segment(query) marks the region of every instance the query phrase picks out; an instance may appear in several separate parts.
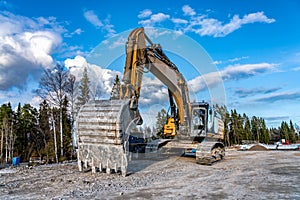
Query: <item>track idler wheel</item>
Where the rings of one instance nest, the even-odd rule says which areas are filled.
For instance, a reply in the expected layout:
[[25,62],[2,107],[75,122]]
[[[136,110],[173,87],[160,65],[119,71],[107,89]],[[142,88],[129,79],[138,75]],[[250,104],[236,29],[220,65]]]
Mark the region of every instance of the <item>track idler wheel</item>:
[[199,143],[196,153],[196,161],[198,164],[207,165],[211,165],[215,162],[221,160],[225,157],[225,149],[223,144],[222,143],[210,142],[204,142],[200,144]]

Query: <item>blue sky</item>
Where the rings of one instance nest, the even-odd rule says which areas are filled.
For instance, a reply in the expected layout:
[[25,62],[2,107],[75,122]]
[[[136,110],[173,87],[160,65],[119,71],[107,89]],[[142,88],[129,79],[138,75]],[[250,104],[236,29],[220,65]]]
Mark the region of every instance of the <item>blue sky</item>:
[[[72,1],[0,0],[0,104],[11,102],[15,105],[19,102],[37,105],[40,99],[31,92],[37,88],[39,79],[43,70],[52,66],[56,62],[64,63],[80,78],[81,71],[83,65],[88,65],[93,73],[92,79],[98,80],[94,87],[101,87],[103,96],[108,94],[115,74],[121,75],[124,61],[124,43],[130,30],[140,26],[149,27],[149,34],[153,42],[159,42],[172,60],[178,66],[190,85],[195,94],[197,100],[210,100],[224,92],[224,101],[229,109],[235,108],[240,113],[244,112],[250,117],[254,115],[264,117],[269,127],[278,127],[282,120],[292,120],[300,125],[300,89],[299,85],[300,65],[300,2],[296,0],[261,1],[257,0],[225,0],[173,1],[169,0],[159,1],[100,1],[94,0],[84,1],[76,0]],[[153,107],[168,99],[162,95],[166,93],[165,89],[155,78],[145,76],[144,87],[144,101]],[[153,30],[160,30],[160,33],[169,33],[173,37],[157,37],[153,34]],[[105,56],[105,49],[110,49],[113,39],[119,50],[107,51]],[[104,60],[112,57],[111,61],[105,66]],[[97,57],[98,61],[94,63],[90,56]],[[156,99],[149,100],[147,94]],[[213,65],[208,62],[210,58]]]

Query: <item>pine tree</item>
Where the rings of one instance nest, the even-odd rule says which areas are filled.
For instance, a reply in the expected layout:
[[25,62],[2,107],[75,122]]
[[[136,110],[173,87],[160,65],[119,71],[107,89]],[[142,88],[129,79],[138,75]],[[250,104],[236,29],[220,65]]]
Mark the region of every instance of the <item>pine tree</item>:
[[221,116],[221,118],[224,123],[224,143],[226,146],[230,146],[231,145],[230,134],[230,125],[231,121],[230,119],[230,115],[228,111],[226,106],[225,105],[221,106],[220,106],[217,104],[215,104],[214,107],[217,113],[219,113]]
[[42,156],[46,156],[46,162],[48,163],[52,161],[50,160],[54,160],[55,156],[54,145],[53,134],[50,127],[51,127],[50,122],[51,111],[48,104],[46,100],[44,100],[40,105],[38,121],[39,130],[41,133],[43,137],[42,136],[43,143]]
[[260,142],[266,144],[268,144],[270,140],[269,130],[266,127],[266,126],[265,122],[263,118],[259,118],[260,130],[259,129],[260,135]]
[[292,122],[292,120],[290,120],[289,127],[289,131],[288,136],[289,134],[290,143],[295,143],[296,141],[296,136],[295,131],[296,133],[294,126]]
[[29,104],[24,104],[24,105],[21,110],[20,123],[21,121],[21,128],[24,141],[23,142],[22,154],[21,155],[23,159],[23,161],[28,161],[34,152],[35,148],[35,145],[34,138],[37,131],[38,113],[37,109],[33,107]]
[[236,110],[234,109],[235,110],[231,110],[230,125],[229,124],[230,129],[229,134],[229,139],[231,144],[238,144],[239,142],[240,136],[240,132],[239,117]]
[[87,103],[90,99],[90,90],[89,86],[90,82],[88,76],[87,67],[84,68],[83,77],[81,79],[79,87],[79,96],[77,98],[77,106],[79,107]]
[[15,114],[15,118],[14,129],[16,132],[15,152],[15,154],[20,157],[23,151],[23,146],[26,138],[23,137],[25,137],[23,133],[22,124],[21,116],[22,112],[22,108],[20,103],[19,102],[17,110]]
[[229,125],[230,121],[230,115],[227,111],[224,118],[224,142],[226,146],[231,146],[230,135],[229,136],[230,129]]
[[112,88],[111,95],[110,99],[120,99],[120,81],[118,75],[117,75],[114,81],[113,87]]
[[246,138],[244,139],[248,141],[253,140],[251,132],[251,126],[250,121],[247,115],[245,113],[244,116],[244,122],[245,120],[244,129],[245,136]]
[[159,111],[156,118],[157,119],[156,124],[156,132],[158,136],[162,137],[164,136],[163,131],[164,131],[163,129],[165,124],[167,120],[167,113],[165,109],[161,109],[160,113]]
[[68,112],[68,101],[67,97],[66,97],[63,104],[63,124],[64,124],[63,128],[64,132],[64,146],[65,158],[67,159],[71,159],[72,155],[73,148],[72,145],[72,124],[71,117]]
[[247,137],[245,137],[245,132],[243,126],[243,124],[244,120],[240,114],[238,114],[237,119],[236,126],[237,124],[237,144],[241,144],[242,140],[243,140]]
[[289,127],[287,123],[288,122],[282,121],[281,125],[279,129],[280,129],[280,138],[283,139],[290,141],[288,140],[290,140],[289,135],[289,130],[290,132]]
[[258,120],[256,116],[253,116],[251,119],[251,132],[254,140],[258,142],[259,142],[260,138],[259,137],[259,127]]

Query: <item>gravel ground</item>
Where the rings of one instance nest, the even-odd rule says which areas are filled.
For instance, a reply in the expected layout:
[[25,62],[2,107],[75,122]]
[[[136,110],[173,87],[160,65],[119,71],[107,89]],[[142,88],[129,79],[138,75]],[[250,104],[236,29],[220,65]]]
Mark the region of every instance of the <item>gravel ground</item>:
[[225,159],[211,166],[196,165],[194,157],[181,157],[177,156],[163,157],[152,155],[145,158],[135,159],[131,161],[128,169],[128,176],[124,177],[117,173],[110,174],[100,173],[92,174],[91,171],[79,172],[77,167],[77,163],[70,163],[49,165],[35,166],[31,168],[23,167],[8,168],[0,170],[0,199],[252,199],[300,199],[300,151],[243,151],[227,150]]

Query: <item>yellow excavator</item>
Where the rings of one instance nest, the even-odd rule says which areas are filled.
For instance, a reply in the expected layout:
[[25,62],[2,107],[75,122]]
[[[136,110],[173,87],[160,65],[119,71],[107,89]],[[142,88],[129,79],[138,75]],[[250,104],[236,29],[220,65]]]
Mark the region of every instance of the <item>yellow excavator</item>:
[[80,171],[87,167],[91,167],[93,172],[106,170],[107,173],[111,173],[111,169],[117,172],[121,171],[122,175],[126,177],[128,162],[128,139],[130,132],[135,126],[143,123],[141,115],[139,111],[139,100],[142,89],[142,80],[145,69],[149,71],[163,83],[168,89],[171,113],[164,127],[164,133],[167,137],[172,136],[176,139],[169,141],[174,146],[188,150],[196,150],[196,161],[201,164],[210,164],[225,157],[225,148],[222,142],[224,135],[224,124],[219,116],[209,104],[205,102],[190,102],[188,89],[186,81],[176,65],[170,61],[163,51],[159,44],[154,44],[145,33],[144,28],[137,28],[130,33],[126,45],[126,58],[122,83],[114,92],[114,99],[106,100],[99,100],[91,101],[82,106],[78,114],[76,122],[78,147],[78,166]]

